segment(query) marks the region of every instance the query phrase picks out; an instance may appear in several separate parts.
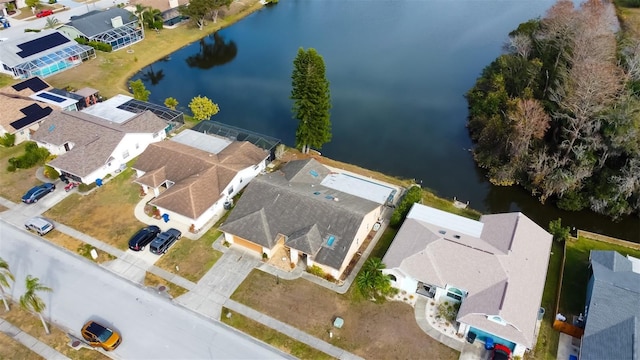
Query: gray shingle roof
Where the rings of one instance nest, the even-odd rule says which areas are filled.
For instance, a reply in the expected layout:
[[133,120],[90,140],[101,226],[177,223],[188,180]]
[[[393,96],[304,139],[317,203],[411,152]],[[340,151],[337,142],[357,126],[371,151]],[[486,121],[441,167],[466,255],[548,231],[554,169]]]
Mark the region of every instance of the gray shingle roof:
[[[468,292],[458,312],[459,321],[528,347],[533,346],[535,328],[545,282],[552,236],[521,213],[484,215],[477,224],[482,226],[479,237],[464,233],[461,229],[445,226],[446,219],[451,217],[451,223],[463,226],[469,221],[456,220],[457,215],[447,214],[435,209],[424,211],[425,205],[415,204],[383,259],[388,269],[398,268],[405,274],[419,281],[440,287],[453,286]],[[498,316],[510,325],[505,326],[487,319],[487,316]],[[440,224],[435,227],[425,215],[435,216]]]
[[138,18],[133,14],[125,9],[115,7],[107,10],[94,10],[78,16],[72,16],[68,25],[73,27],[89,38],[113,29],[111,19],[120,16],[124,25],[133,22],[137,22]]
[[142,113],[121,124],[115,124],[111,122],[85,113],[74,111],[54,111],[46,119],[43,125],[32,135],[32,139],[38,142],[61,146],[68,142],[75,145],[72,149],[49,162],[53,166],[81,177],[86,176],[107,163],[116,147],[122,140],[127,133],[153,133],[163,130],[166,124],[150,112]]
[[[280,234],[287,236],[286,245],[312,256],[314,261],[339,270],[365,216],[380,205],[371,201],[352,195],[324,187],[320,183],[329,170],[313,159],[288,162],[280,171],[259,176],[249,184],[221,230],[271,249]],[[326,243],[331,235],[334,239],[331,246]]]
[[580,357],[585,360],[598,360],[607,358],[621,360],[640,360],[640,274],[632,272],[631,261],[618,253],[613,251],[591,251],[591,263],[593,272],[591,296],[589,300],[585,331],[583,338]]

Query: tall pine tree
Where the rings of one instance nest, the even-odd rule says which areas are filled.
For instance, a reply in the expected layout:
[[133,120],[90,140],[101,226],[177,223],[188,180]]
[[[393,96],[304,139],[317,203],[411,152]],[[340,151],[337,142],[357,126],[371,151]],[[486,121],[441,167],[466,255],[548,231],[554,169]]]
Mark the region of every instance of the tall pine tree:
[[294,62],[292,77],[292,87],[291,98],[294,102],[292,110],[294,118],[300,122],[296,131],[296,146],[304,153],[308,153],[311,146],[318,149],[331,140],[331,131],[330,112],[331,104],[329,83],[325,75],[325,66],[323,58],[312,48],[305,50],[300,48]]

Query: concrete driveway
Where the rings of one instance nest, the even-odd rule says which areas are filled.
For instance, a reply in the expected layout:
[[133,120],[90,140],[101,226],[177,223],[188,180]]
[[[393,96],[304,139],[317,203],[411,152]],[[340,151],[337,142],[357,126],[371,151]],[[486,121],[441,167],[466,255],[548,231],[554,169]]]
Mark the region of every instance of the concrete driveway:
[[47,306],[43,315],[56,325],[78,337],[81,326],[90,319],[101,322],[121,333],[123,341],[119,348],[108,354],[117,359],[208,359],[215,358],[238,359],[242,358],[265,359],[287,358],[281,352],[220,323],[210,321],[182,307],[176,306],[170,301],[138,286],[78,256],[73,255],[33,235],[0,220],[0,256],[8,262],[17,280],[7,294],[15,300],[24,293],[24,280],[27,275],[38,277],[43,285],[51,287],[53,292],[39,294]]

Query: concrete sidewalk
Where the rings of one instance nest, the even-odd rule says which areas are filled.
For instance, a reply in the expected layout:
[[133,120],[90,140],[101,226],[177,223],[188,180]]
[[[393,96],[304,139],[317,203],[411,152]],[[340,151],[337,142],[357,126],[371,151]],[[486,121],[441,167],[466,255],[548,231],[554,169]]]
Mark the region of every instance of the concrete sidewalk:
[[[294,339],[340,359],[361,359],[358,356],[314,337],[305,332],[277,320],[230,299],[234,291],[255,267],[272,274],[280,276],[282,279],[302,277],[319,285],[340,293],[346,292],[363,263],[358,264],[344,283],[340,285],[315,277],[299,268],[292,272],[285,272],[264,264],[258,256],[244,249],[234,246],[228,248],[222,245],[222,238],[216,240],[213,247],[224,254],[205,275],[196,284],[182,277],[150,264],[146,261],[63,224],[56,221],[55,225],[57,230],[114,256],[118,259],[101,265],[122,277],[141,285],[144,280],[142,276],[147,271],[188,290],[189,292],[173,300],[175,304],[185,307],[214,320],[219,321],[223,306],[285,334]],[[364,260],[372,250],[384,230],[382,227],[371,242],[362,257]],[[14,204],[8,201],[0,201],[0,204],[5,203],[11,208]],[[3,218],[11,215],[9,210],[1,214]],[[183,241],[192,241],[185,238]]]
[[69,358],[32,336],[24,332],[19,328],[0,318],[0,331],[23,345],[44,358],[45,359],[69,359]]

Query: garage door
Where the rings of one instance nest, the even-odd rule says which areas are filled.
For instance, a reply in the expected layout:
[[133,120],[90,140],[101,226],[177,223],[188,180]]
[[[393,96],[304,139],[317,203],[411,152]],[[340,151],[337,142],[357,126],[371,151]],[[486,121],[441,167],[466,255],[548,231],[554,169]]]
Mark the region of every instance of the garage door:
[[249,249],[256,252],[261,256],[263,252],[262,246],[259,245],[248,241],[238,237],[234,236],[233,240],[235,244]]

